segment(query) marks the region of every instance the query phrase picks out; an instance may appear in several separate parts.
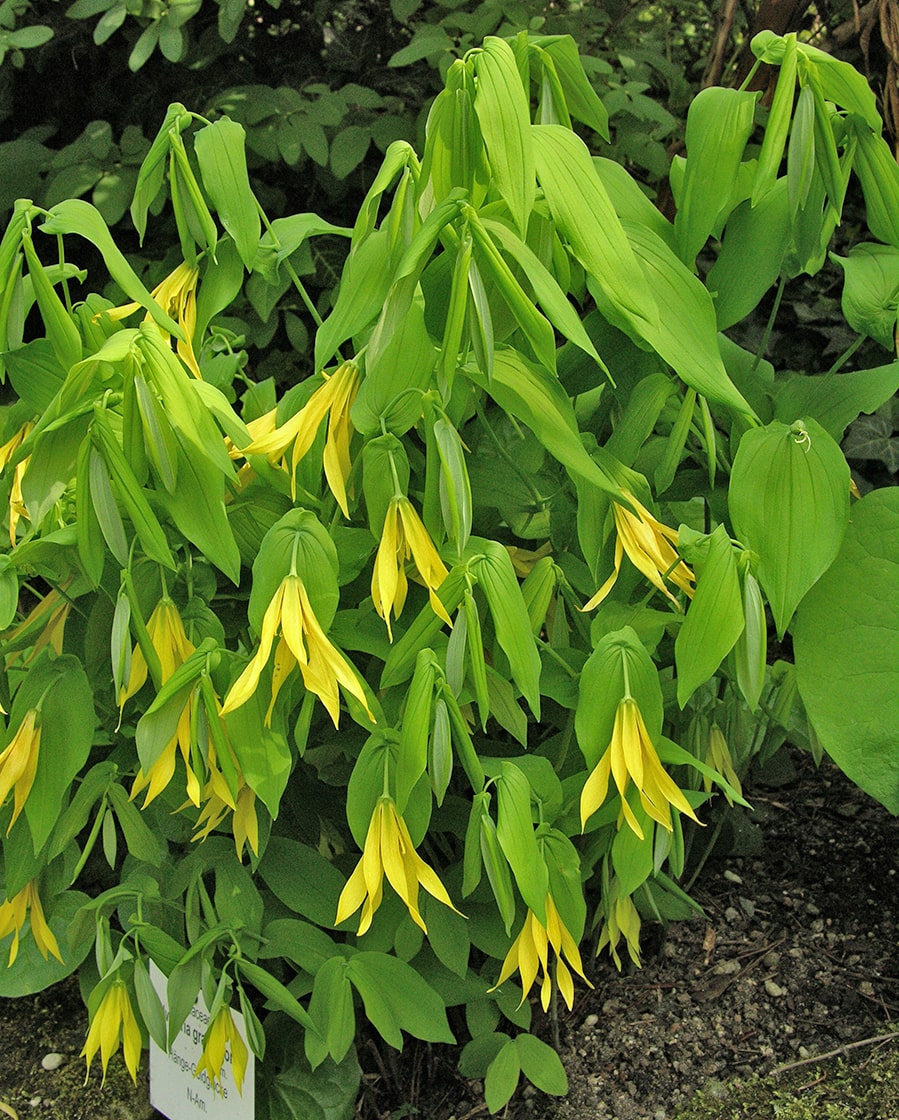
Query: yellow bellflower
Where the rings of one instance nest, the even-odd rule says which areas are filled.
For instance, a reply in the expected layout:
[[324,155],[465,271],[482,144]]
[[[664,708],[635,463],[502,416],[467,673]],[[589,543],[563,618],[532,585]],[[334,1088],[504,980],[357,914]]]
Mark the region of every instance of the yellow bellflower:
[[556,956],[556,982],[569,1010],[573,1007],[574,993],[573,979],[568,965],[593,989],[592,983],[585,976],[578,947],[559,914],[551,894],[546,895],[546,924],[541,923],[532,910],[528,910],[523,926],[505,959],[497,983],[490,991],[494,991],[516,972],[520,973],[523,1004],[538,974],[542,969],[541,1002],[544,1011],[548,1010],[552,989],[549,959],[549,948]]
[[0,807],[4,804],[10,792],[14,793],[14,807],[12,816],[7,832],[8,836],[23,809],[35,779],[40,748],[41,732],[40,713],[34,708],[28,710],[9,743],[0,755]]
[[358,700],[374,723],[363,688],[348,662],[327,638],[311,606],[305,586],[298,575],[290,572],[282,581],[263,617],[259,649],[229,690],[222,708],[222,715],[245,704],[256,690],[262,673],[268,661],[277,635],[281,634],[274,656],[272,695],[266,717],[268,724],[278,694],[286,678],[295,666],[299,665],[306,689],[318,696],[328,711],[336,728],[339,720],[339,684]]
[[612,505],[617,534],[612,574],[582,609],[587,612],[599,605],[611,591],[619,575],[624,552],[639,571],[677,606],[677,602],[664,582],[668,580],[689,596],[693,594],[694,573],[679,558],[676,549],[678,533],[652,516],[632,494],[625,494],[636,512],[614,501]]
[[643,831],[627,800],[627,792],[631,782],[637,788],[645,812],[666,829],[672,831],[670,810],[672,806],[698,821],[685,796],[661,764],[635,700],[631,697],[623,697],[617,707],[610,744],[587,780],[581,793],[580,810],[583,828],[590,816],[602,806],[607,795],[610,773],[621,796],[621,811],[618,824],[624,819],[639,838],[643,838]]
[[20,933],[26,920],[26,916],[30,916],[31,930],[36,946],[45,960],[51,954],[63,963],[58,943],[45,918],[41,902],[38,894],[35,879],[31,881],[11,899],[5,899],[0,906],[0,940],[12,932],[13,937],[8,960],[8,967],[12,967],[17,957]]
[[383,897],[383,881],[385,877],[405,904],[414,922],[427,934],[427,929],[418,908],[419,887],[455,911],[447,891],[435,871],[417,855],[404,819],[390,796],[382,796],[375,806],[366,837],[362,856],[340,895],[335,923],[338,925],[363,907],[357,935],[363,935],[369,928]]
[[[11,547],[15,547],[18,522],[23,518],[28,519],[28,513],[24,501],[21,486],[23,477],[31,457],[27,456],[15,465],[9,500],[9,534]],[[0,448],[0,473],[7,467],[22,444],[34,428],[34,422],[28,421],[19,428]]]
[[[151,295],[165,313],[183,329],[185,341],[178,340],[176,348],[178,355],[196,378],[202,379],[193,346],[193,336],[196,329],[197,315],[196,292],[199,274],[198,268],[183,262],[152,291]],[[133,302],[99,313],[95,318],[106,315],[114,321],[122,320],[141,309],[141,304]],[[169,340],[170,336],[160,328],[164,337]],[[145,317],[145,321],[153,321],[149,313]]]
[[350,418],[350,412],[359,384],[358,367],[352,362],[344,362],[331,376],[323,372],[324,384],[314,391],[308,401],[291,419],[272,431],[254,438],[242,452],[246,455],[266,455],[273,461],[285,459],[290,451],[289,466],[292,497],[296,496],[295,472],[298,464],[311,448],[323,420],[328,416],[328,426],[323,458],[323,464],[327,483],[345,517],[349,517],[346,486],[351,467],[349,448],[354,430]]
[[597,955],[607,945],[617,968],[621,970],[621,960],[617,950],[620,939],[624,937],[631,960],[637,967],[641,967],[639,942],[641,923],[641,919],[630,895],[622,896],[616,880],[612,885],[610,895],[605,904],[606,914],[597,947]]
[[203,791],[204,805],[194,827],[193,841],[204,841],[212,831],[220,825],[229,812],[233,813],[231,827],[238,859],[242,860],[244,848],[248,845],[256,856],[259,851],[258,818],[256,812],[256,795],[239,774],[237,797],[233,797],[225,779],[215,762],[213,746],[210,742],[207,781]]
[[[60,589],[53,588],[34,606],[26,617],[13,629],[5,633],[5,644],[11,646],[17,644],[20,638],[37,628],[38,624],[42,624],[40,632],[28,644],[30,651],[23,664],[27,664],[34,660],[43,648],[50,647],[58,654],[62,653],[64,633],[66,622],[72,609],[72,601],[64,597],[63,592],[71,581],[67,581]],[[21,658],[22,649],[14,649],[6,658],[7,669]],[[44,620],[45,614],[50,616]]]
[[[164,790],[174,775],[176,759],[176,748],[180,749],[187,773],[187,793],[194,805],[200,805],[200,782],[190,763],[192,710],[198,699],[192,693],[179,718],[175,737],[169,742],[146,774],[140,768],[133,784],[130,796],[132,800],[146,788],[148,791],[143,804],[144,808]],[[165,685],[173,674],[196,649],[187,637],[181,617],[175,604],[168,596],[163,596],[151,614],[147,624],[147,631],[160,663],[161,685]],[[119,700],[120,707],[143,686],[147,677],[147,664],[140,647],[136,645],[133,650],[129,678],[121,690]]]
[[226,1048],[230,1046],[231,1066],[238,1092],[242,1094],[242,1087],[248,1060],[248,1050],[233,1018],[230,1007],[222,1006],[213,1019],[204,1037],[203,1049],[194,1076],[199,1077],[205,1072],[214,1091],[216,1080],[221,1086],[221,1073],[225,1062]]
[[389,636],[392,642],[391,613],[398,619],[404,606],[407,592],[406,562],[410,557],[428,589],[432,609],[447,625],[452,626],[451,618],[436,592],[448,573],[423,523],[407,496],[397,495],[390,499],[372,574],[371,592],[376,611],[386,622]]
[[91,1021],[85,1044],[81,1054],[86,1059],[87,1071],[86,1084],[90,1073],[91,1062],[99,1049],[103,1073],[102,1083],[105,1083],[109,1060],[122,1044],[127,1069],[132,1079],[136,1084],[142,1046],[141,1033],[130,1000],[126,984],[120,979],[115,979],[106,991]]

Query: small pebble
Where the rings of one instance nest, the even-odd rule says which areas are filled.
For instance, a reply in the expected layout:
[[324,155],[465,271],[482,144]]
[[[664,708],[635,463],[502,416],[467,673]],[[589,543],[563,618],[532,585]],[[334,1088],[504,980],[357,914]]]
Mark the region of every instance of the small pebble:
[[734,907],[730,906],[725,909],[724,915],[725,919],[728,923],[732,923],[738,920],[740,916],[738,911]]
[[64,1063],[65,1059],[62,1054],[56,1052],[52,1052],[45,1055],[41,1060],[41,1064],[44,1070],[49,1071],[55,1071]]
[[582,1027],[583,1030],[589,1030],[596,1026],[599,1020],[599,1016],[596,1014],[591,1014],[586,1016],[583,1022]]
[[739,885],[741,885],[743,881],[741,877],[735,872],[727,868],[723,873],[723,877],[729,882]]
[[768,995],[773,998],[779,998],[785,994],[785,990],[772,979],[766,979],[764,983],[764,988]]
[[42,1104],[42,1098],[39,1096],[35,1096],[29,1100],[29,1107],[36,1108]]
[[779,953],[774,950],[770,950],[763,958],[763,963],[768,969],[773,969],[778,967],[781,958]]
[[756,908],[755,904],[752,900],[742,897],[739,898],[739,903],[745,914],[750,918],[754,917]]

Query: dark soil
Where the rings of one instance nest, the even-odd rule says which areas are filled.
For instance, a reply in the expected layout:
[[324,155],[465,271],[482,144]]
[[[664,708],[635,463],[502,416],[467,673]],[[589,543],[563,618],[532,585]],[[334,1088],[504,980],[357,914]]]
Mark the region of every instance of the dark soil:
[[[899,1120],[899,1048],[884,1040],[899,1012],[899,893],[899,822],[825,763],[819,772],[803,757],[796,773],[790,765],[775,788],[757,785],[750,796],[755,812],[727,830],[691,892],[704,909],[707,918],[677,923],[664,932],[647,927],[645,966],[621,977],[604,955],[586,965],[596,990],[579,992],[574,1010],[559,1022],[560,1049],[571,1083],[568,1097],[560,1102],[524,1087],[510,1104],[506,1116],[539,1120],[744,1120],[776,1116],[791,1120]],[[134,1089],[117,1055],[104,1088],[96,1074],[85,1087],[81,1050],[87,1025],[75,982],[32,998],[0,1002],[0,1102],[16,1109],[20,1120],[138,1120],[157,1115],[148,1105],[145,1080]],[[435,1120],[470,1120],[487,1114],[478,1085],[456,1075],[448,1051],[409,1046],[398,1061],[378,1059],[363,1046],[364,1088],[357,1111],[362,1120],[412,1115]],[[63,1056],[58,1069],[48,1071],[41,1062],[51,1053]],[[551,1024],[536,1028],[551,1039]]]

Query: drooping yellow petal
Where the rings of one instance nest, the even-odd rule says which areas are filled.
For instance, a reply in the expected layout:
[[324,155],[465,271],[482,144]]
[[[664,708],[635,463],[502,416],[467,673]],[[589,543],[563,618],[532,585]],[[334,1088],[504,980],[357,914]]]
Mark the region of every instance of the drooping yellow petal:
[[44,959],[48,959],[49,953],[54,956],[63,964],[63,959],[56,939],[45,918],[41,902],[33,879],[26,888],[32,935],[36,944]]

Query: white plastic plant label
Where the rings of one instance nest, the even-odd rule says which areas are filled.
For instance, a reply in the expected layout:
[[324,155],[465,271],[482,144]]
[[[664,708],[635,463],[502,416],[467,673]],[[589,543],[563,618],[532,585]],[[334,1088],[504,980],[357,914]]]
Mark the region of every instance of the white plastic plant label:
[[[150,1040],[149,1083],[151,1105],[170,1120],[195,1120],[199,1115],[213,1120],[253,1120],[255,1112],[255,1057],[249,1050],[241,1094],[237,1088],[232,1071],[230,1046],[226,1050],[221,1077],[213,1086],[205,1069],[196,1077],[196,1070],[201,1058],[203,1038],[209,1022],[208,1010],[202,997],[199,993],[193,1008],[167,1053]],[[168,1022],[166,976],[151,963],[150,972],[151,980],[163,1006],[165,1017]],[[234,1021],[242,1036],[246,1039],[243,1015],[232,1010]]]

